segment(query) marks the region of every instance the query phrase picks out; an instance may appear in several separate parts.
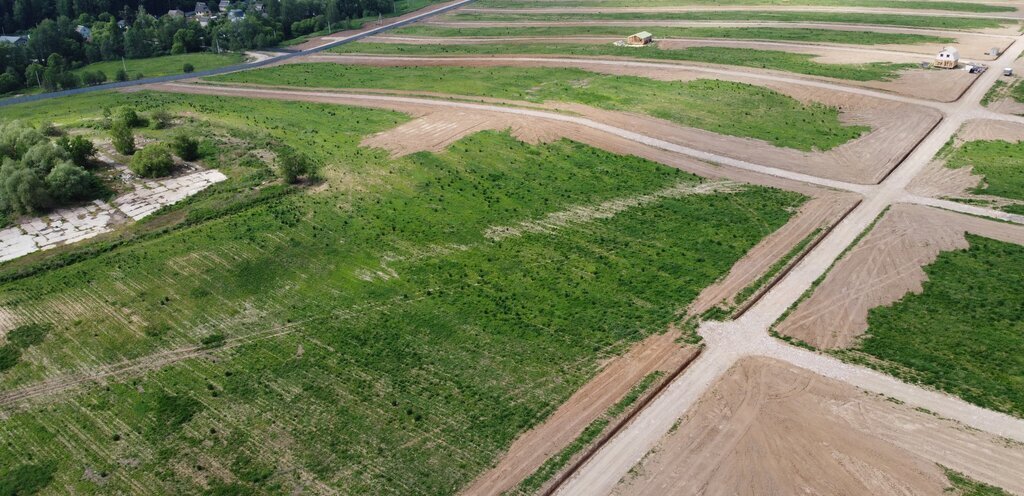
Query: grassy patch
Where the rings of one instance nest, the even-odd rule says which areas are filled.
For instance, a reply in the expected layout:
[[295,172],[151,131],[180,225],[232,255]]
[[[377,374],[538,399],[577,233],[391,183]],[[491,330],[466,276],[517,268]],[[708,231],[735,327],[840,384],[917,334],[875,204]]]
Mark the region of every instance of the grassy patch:
[[[293,38],[282,42],[279,46],[286,47],[301,44],[315,38],[325,36],[346,29],[360,29],[370,24],[374,24],[381,18],[377,15],[348,20],[347,23],[343,21],[332,26],[333,29],[328,29]],[[382,16],[388,18],[399,16],[442,2],[444,0],[395,0],[392,4],[395,12]]]
[[1008,84],[1003,80],[997,80],[990,88],[980,102],[982,105],[987,107],[990,103],[999,99],[1007,93]]
[[647,375],[639,382],[619,401],[608,409],[604,414],[587,426],[574,441],[547,460],[534,472],[509,493],[524,495],[534,494],[552,477],[563,469],[573,457],[596,440],[612,421],[627,409],[663,375],[659,370]]
[[[752,27],[748,28],[690,27],[675,27],[651,26],[644,29],[655,34],[657,38],[677,38],[763,40],[867,45],[888,44],[952,43],[956,41],[952,38],[917,34],[801,28]],[[610,35],[624,37],[640,28],[602,25],[588,26],[506,27],[468,27],[462,28],[426,25],[414,25],[395,30],[394,34],[440,37],[482,37],[543,36],[560,37],[565,36]]]
[[434,45],[365,43],[353,43],[333,48],[336,53],[355,53],[405,55],[517,55],[521,54],[566,56],[623,57],[646,59],[696,62],[769,69],[823,77],[860,81],[889,80],[896,79],[901,71],[916,67],[916,64],[899,64],[883,62],[860,64],[835,64],[814,62],[814,55],[772,50],[759,50],[723,47],[693,47],[682,49],[661,49],[654,47],[639,49],[602,44],[596,45],[554,43],[548,44],[525,43],[521,44]]
[[117,71],[126,68],[129,75],[134,79],[137,74],[141,74],[147,77],[157,77],[183,73],[183,65],[187,63],[192,64],[196,72],[240,63],[244,61],[244,56],[239,53],[226,53],[222,54],[206,53],[189,53],[191,54],[173,55],[140,59],[129,59],[113,61],[96,62],[75,70],[76,73],[101,71],[106,74],[108,81],[113,81]]
[[1024,142],[1013,143],[1000,140],[978,140],[964,143],[949,154],[945,165],[953,169],[969,166],[974,173],[984,176],[982,182],[970,192],[977,194],[986,194],[1024,201],[1024,169],[1020,166],[1024,158]]
[[1024,290],[1024,281],[1019,270],[1006,269],[1024,264],[1024,247],[968,234],[970,249],[942,253],[935,262],[924,268],[927,275],[923,293],[907,295],[891,306],[871,309],[868,320],[869,328],[857,349],[882,361],[882,367],[907,379],[923,383],[957,395],[980,406],[1024,417],[1024,301],[1017,296]]
[[698,5],[720,5],[811,6],[864,7],[939,10],[967,12],[1012,12],[1016,10],[1011,6],[997,5],[969,2],[921,0],[747,0],[572,0],[482,0],[475,5],[482,7],[511,8],[574,7],[642,7]]
[[30,463],[13,466],[13,468],[0,475],[0,495],[7,495],[16,496],[36,494],[48,486],[53,480],[55,465],[47,463],[41,464]]
[[607,20],[646,20],[657,21],[676,20],[699,21],[719,21],[742,20],[778,22],[819,22],[854,24],[877,25],[963,30],[997,28],[1010,22],[1005,20],[963,17],[932,16],[843,12],[746,11],[718,11],[642,12],[592,12],[560,13],[454,13],[451,18],[460,21],[500,21],[505,22]]
[[[144,112],[157,105],[188,114],[200,131],[235,133],[217,145],[259,149],[278,145],[304,150],[324,165],[324,182],[314,189],[265,198],[237,209],[218,206],[255,186],[241,180],[146,222],[156,225],[210,207],[195,222],[84,255],[70,263],[40,269],[0,285],[0,306],[17,315],[43,316],[53,329],[0,378],[4,390],[135,359],[150,365],[170,351],[195,349],[204,336],[223,335],[223,345],[148,371],[82,387],[12,411],[0,425],[0,467],[16,467],[28,460],[55,460],[52,485],[79,494],[132,493],[137,486],[168,494],[195,494],[203,491],[281,493],[319,487],[357,494],[454,493],[493,462],[521,432],[542,421],[598,370],[599,363],[653,332],[661,332],[702,289],[722,275],[761,238],[782,226],[805,198],[793,193],[753,186],[728,194],[662,196],[609,218],[576,219],[557,229],[494,240],[485,235],[493,226],[509,226],[700,182],[699,178],[634,157],[617,156],[565,140],[533,147],[492,131],[459,140],[443,153],[420,153],[394,160],[384,151],[357,147],[362,138],[407,120],[392,112],[297,102],[141,93],[90,95],[49,106],[15,107],[12,114],[89,126],[107,103],[130,102]],[[107,474],[102,485],[82,476],[87,468]],[[246,165],[225,166],[239,175]]]
[[606,109],[641,112],[684,125],[730,135],[760,139],[776,145],[804,150],[827,150],[860,136],[868,128],[840,124],[837,109],[817,104],[805,105],[792,98],[765,88],[747,84],[715,80],[697,80],[686,82],[666,82],[637,77],[604,75],[576,69],[519,68],[509,67],[480,68],[458,67],[373,67],[321,63],[317,64],[291,64],[215,77],[214,81],[314,87],[375,88],[420,91],[437,91],[463,95],[481,96],[540,102],[551,100],[574,102]]
[[946,475],[949,480],[951,485],[949,491],[955,492],[956,496],[1009,496],[1009,494],[1002,489],[973,480],[964,475],[952,470],[944,468]]

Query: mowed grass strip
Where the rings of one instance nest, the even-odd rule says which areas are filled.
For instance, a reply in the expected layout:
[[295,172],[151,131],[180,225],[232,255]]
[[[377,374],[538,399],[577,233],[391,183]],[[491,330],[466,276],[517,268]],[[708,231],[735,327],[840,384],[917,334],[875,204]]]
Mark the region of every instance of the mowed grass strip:
[[741,11],[726,10],[722,11],[634,12],[522,13],[496,12],[465,12],[457,11],[449,17],[457,21],[537,22],[558,21],[623,20],[639,21],[643,20],[656,21],[678,20],[693,21],[738,21],[805,22],[855,24],[960,30],[967,30],[997,28],[1012,22],[1008,20],[964,17],[838,12],[758,11]]
[[860,64],[836,64],[814,62],[815,55],[781,51],[707,46],[674,49],[617,47],[609,44],[529,43],[515,44],[510,43],[462,44],[443,45],[423,44],[361,43],[348,44],[331,49],[337,53],[352,53],[400,55],[536,55],[614,57],[708,63],[776,70],[822,77],[859,81],[885,81],[897,78],[902,71],[916,67],[916,64],[902,64],[883,62]]
[[979,140],[966,142],[954,149],[947,159],[946,166],[951,168],[972,167],[972,172],[984,177],[971,193],[992,195],[1017,200],[1024,200],[1024,170],[1021,166],[1024,161],[1024,142],[1009,142],[1001,140]]
[[211,81],[328,88],[366,88],[451,93],[458,95],[490,97],[537,102],[552,101],[574,102],[606,109],[644,113],[681,124],[722,134],[759,139],[779,146],[805,150],[828,150],[858,137],[869,129],[863,126],[847,126],[839,122],[837,109],[818,104],[805,105],[790,97],[766,88],[742,83],[703,79],[685,82],[667,82],[638,77],[604,75],[576,69],[500,67],[485,68],[412,66],[402,67],[378,67],[324,63],[290,64],[214,77]]
[[1024,418],[1024,300],[1020,296],[1024,289],[1024,247],[1017,245],[968,234],[969,249],[941,253],[935,262],[924,268],[927,275],[921,294],[908,294],[892,306],[873,308],[869,314],[867,332],[856,351],[839,353],[856,360],[860,352],[881,361],[864,361],[907,380],[926,384],[959,396],[971,403]]
[[[360,139],[405,120],[392,112],[316,104],[203,96],[142,93],[104,96],[142,108],[166,107],[236,129],[240,140],[264,139],[313,152],[324,165],[325,182],[313,191],[278,198],[67,266],[0,285],[0,304],[9,312],[54,327],[0,378],[5,390],[57,373],[82,372],[124,359],[195,345],[216,334],[223,345],[199,357],[51,397],[41,404],[10,412],[0,425],[0,466],[22,473],[42,473],[28,482],[78,494],[136,493],[141,489],[168,494],[322,492],[349,494],[452,494],[492,464],[518,434],[544,419],[599,369],[601,361],[647,335],[661,331],[706,286],[721,276],[760,239],[782,226],[805,197],[769,188],[745,186],[731,193],[662,196],[611,215],[585,216],[589,208],[702,182],[699,178],[634,157],[617,156],[565,140],[532,147],[503,133],[485,132],[458,141],[443,154],[420,153],[392,161],[385,151],[358,148]],[[494,241],[486,236],[489,227],[541,220],[555,212],[572,212],[565,222]],[[103,110],[69,102],[84,123]]]
[[414,25],[395,30],[393,34],[438,37],[555,37],[578,36],[617,36],[624,37],[636,31],[644,30],[654,33],[656,38],[761,40],[776,41],[862,45],[896,44],[903,45],[928,43],[943,44],[956,43],[955,38],[919,34],[837,30],[814,28],[756,27],[675,27],[651,26],[646,27],[599,25],[595,26],[517,26],[487,27],[451,27],[428,25]]
[[109,81],[113,81],[117,71],[127,68],[126,72],[134,79],[138,74],[148,77],[156,77],[183,73],[183,66],[187,63],[192,65],[197,72],[240,63],[245,59],[244,54],[236,53],[215,54],[211,53],[191,53],[193,54],[172,55],[140,59],[133,59],[99,62],[87,65],[73,71],[77,73],[101,71],[107,75]]
[[1004,5],[995,5],[971,2],[925,0],[540,0],[481,0],[473,5],[480,7],[507,8],[581,7],[662,7],[685,6],[796,6],[847,7],[859,7],[932,10],[985,13],[1002,12],[1015,12],[1015,7]]

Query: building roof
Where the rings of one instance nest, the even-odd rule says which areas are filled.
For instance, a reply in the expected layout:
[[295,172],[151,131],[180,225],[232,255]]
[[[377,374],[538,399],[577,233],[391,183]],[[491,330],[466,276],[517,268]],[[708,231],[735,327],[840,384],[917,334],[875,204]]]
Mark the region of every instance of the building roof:
[[631,36],[635,36],[641,38],[651,38],[654,36],[650,33],[645,31],[642,31]]
[[0,43],[6,43],[15,44],[24,43],[28,41],[28,36],[20,35],[14,36],[10,36],[4,35],[6,36],[0,36]]

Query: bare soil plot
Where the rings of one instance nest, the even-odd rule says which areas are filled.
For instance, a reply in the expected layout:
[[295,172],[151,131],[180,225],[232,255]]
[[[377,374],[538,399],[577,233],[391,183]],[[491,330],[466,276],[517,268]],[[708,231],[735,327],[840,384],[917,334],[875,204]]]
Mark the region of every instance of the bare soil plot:
[[[421,23],[425,25],[454,28],[550,27],[623,26],[624,37],[630,34],[630,29],[645,29],[652,32],[658,40],[657,27],[708,27],[739,28],[776,27],[796,29],[826,29],[840,31],[865,31],[907,34],[921,34],[948,37],[956,40],[952,44],[958,47],[962,57],[982,61],[996,59],[986,53],[990,48],[997,47],[1003,52],[1015,39],[1012,35],[883,26],[867,26],[857,24],[744,21],[681,21],[667,20],[657,21],[641,20],[637,21],[629,20],[552,21],[506,22],[471,21],[455,22],[442,19],[433,19]],[[882,51],[889,50],[918,53],[931,57],[943,48],[942,43],[921,43],[917,44],[882,45],[871,45],[871,48]],[[831,45],[827,43],[807,43],[811,45]]]
[[826,228],[839,220],[859,199],[858,195],[836,193],[823,195],[806,202],[797,214],[785,225],[774,233],[764,239],[735,264],[727,275],[722,279],[704,289],[688,309],[688,315],[699,315],[720,303],[735,304],[733,298],[746,287],[753,283],[775,263],[787,254],[796,245],[819,228]]
[[[814,102],[839,108],[841,121],[845,124],[870,126],[872,132],[825,152],[809,152],[777,147],[759,140],[722,135],[700,129],[688,128],[649,116],[597,109],[583,105],[551,103],[546,107],[575,112],[595,120],[692,148],[772,167],[855,183],[875,184],[898,164],[939,121],[939,111],[921,106],[795,84],[731,77],[726,79],[766,86],[804,102]],[[387,66],[402,66],[407,65],[485,67],[492,66],[533,67],[574,67],[605,74],[638,76],[670,81],[695,79],[699,76],[684,68],[677,69],[623,64],[600,64],[581,59],[570,63],[554,60],[547,62],[540,58],[527,61],[504,59],[500,57],[467,58],[375,57],[323,55],[315,60]]]
[[662,334],[651,336],[637,344],[628,352],[608,362],[598,374],[574,394],[541,424],[521,435],[492,469],[484,473],[463,490],[463,494],[471,495],[484,494],[498,494],[513,488],[537,469],[549,458],[560,451],[578,437],[583,430],[623,396],[636,384],[647,375],[654,371],[671,372],[697,352],[695,348],[678,344],[674,341],[679,337],[677,332],[669,331]]
[[1024,490],[1024,448],[1003,440],[840,383],[774,359],[745,358],[736,363],[682,420],[678,429],[671,433],[619,484],[614,493],[622,495],[701,494],[943,494],[950,484],[939,463],[970,477],[1018,493]]
[[868,311],[872,308],[893,303],[909,292],[920,293],[926,276],[922,268],[934,261],[940,252],[968,248],[965,232],[1012,243],[1024,244],[1024,226],[1012,225],[918,205],[896,204],[882,217],[874,228],[836,264],[809,298],[803,301],[776,329],[780,334],[799,339],[821,349],[843,348],[855,345],[856,339],[866,331]]

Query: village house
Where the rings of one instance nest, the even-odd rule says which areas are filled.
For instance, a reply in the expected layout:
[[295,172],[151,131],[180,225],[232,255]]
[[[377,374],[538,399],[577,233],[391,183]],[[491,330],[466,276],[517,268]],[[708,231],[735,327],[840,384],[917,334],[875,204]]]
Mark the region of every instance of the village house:
[[941,68],[957,68],[959,61],[959,55],[958,50],[954,47],[945,47],[942,51],[937,54],[934,66]]
[[218,6],[218,10],[221,12],[225,12],[229,10],[230,8],[230,1],[228,0],[221,0]]
[[83,39],[87,41],[91,41],[92,39],[91,29],[83,25],[77,25],[75,30]]
[[0,37],[0,43],[4,43],[11,44],[17,46],[25,46],[28,42],[28,36],[21,35],[17,36],[9,36],[5,35]]
[[205,15],[209,15],[211,12],[209,8],[205,2],[197,2],[195,8],[195,16]]
[[167,12],[168,17],[169,16],[174,17],[185,17],[185,12],[182,11],[177,9],[172,9]]
[[644,31],[629,36],[626,41],[626,44],[632,46],[641,46],[649,44],[653,41],[653,35],[648,32]]

